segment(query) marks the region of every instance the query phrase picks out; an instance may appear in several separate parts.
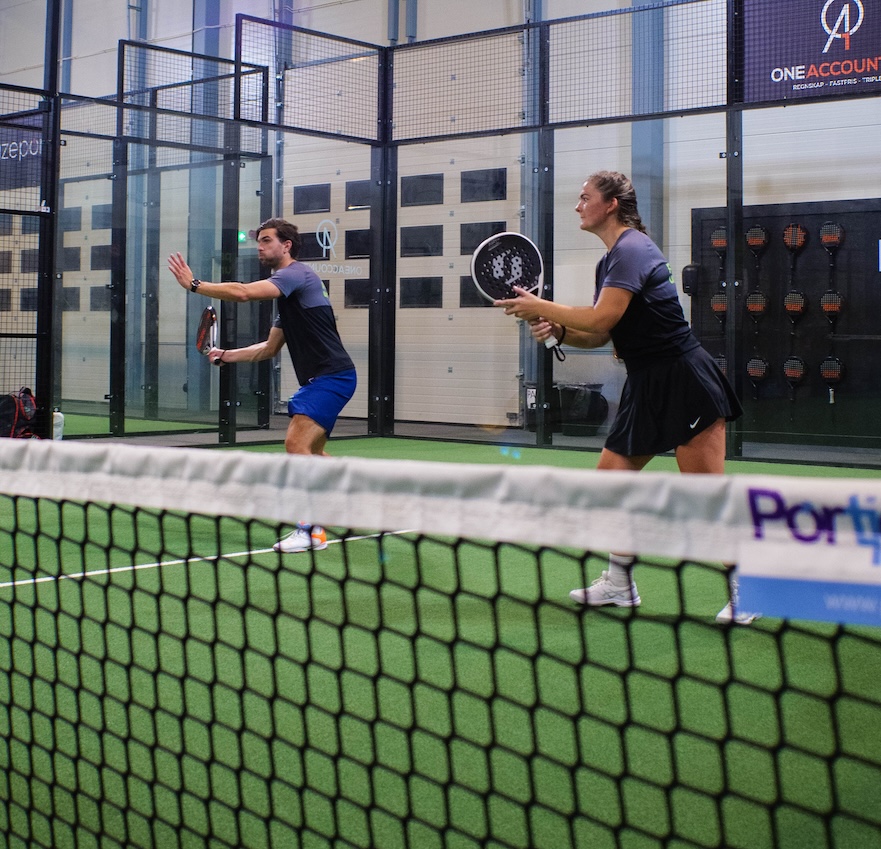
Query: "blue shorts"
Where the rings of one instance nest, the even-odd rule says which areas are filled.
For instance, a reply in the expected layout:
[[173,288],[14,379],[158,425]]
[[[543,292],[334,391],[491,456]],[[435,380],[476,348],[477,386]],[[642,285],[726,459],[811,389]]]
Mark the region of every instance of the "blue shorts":
[[356,370],[352,370],[316,377],[297,391],[288,402],[288,416],[306,415],[320,425],[330,435],[338,417],[344,407],[353,396],[357,383]]

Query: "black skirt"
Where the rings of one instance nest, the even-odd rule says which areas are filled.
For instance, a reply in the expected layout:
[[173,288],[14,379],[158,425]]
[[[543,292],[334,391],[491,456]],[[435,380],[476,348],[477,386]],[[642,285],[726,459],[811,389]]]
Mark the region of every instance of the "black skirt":
[[609,450],[624,456],[643,456],[664,453],[685,444],[719,418],[731,421],[742,415],[742,407],[732,388],[716,362],[701,346],[686,353],[628,373],[616,417],[605,444]]

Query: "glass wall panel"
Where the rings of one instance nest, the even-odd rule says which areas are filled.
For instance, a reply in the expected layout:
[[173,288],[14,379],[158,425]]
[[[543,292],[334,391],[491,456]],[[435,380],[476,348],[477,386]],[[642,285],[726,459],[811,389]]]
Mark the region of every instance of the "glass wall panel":
[[[326,285],[344,346],[355,363],[358,376],[358,389],[344,410],[333,434],[366,433],[368,401],[368,340],[370,311],[362,298],[347,297],[346,293],[369,284],[374,268],[374,258],[369,255],[369,242],[362,235],[370,231],[371,217],[369,184],[371,173],[371,148],[365,145],[279,133],[278,179],[274,206],[278,214],[297,225],[302,239],[301,261],[311,266]],[[275,413],[287,416],[287,401],[299,387],[287,349],[279,355],[275,377]],[[302,205],[303,199],[322,197],[322,209],[310,210]],[[356,256],[346,257],[346,246],[355,239],[361,247]]]
[[[505,230],[521,230],[521,160],[525,137],[513,135],[401,147],[398,153],[399,178],[403,186],[419,185],[421,180],[443,188],[442,200],[429,192],[423,204],[414,203],[412,195],[399,193],[398,297],[396,301],[396,433],[452,434],[451,425],[461,429],[459,433],[479,438],[521,425],[521,331],[517,322],[479,298],[471,298],[470,266],[474,232],[486,235]],[[442,233],[438,251],[409,251],[406,234],[424,230]],[[417,303],[410,296],[413,280],[440,281],[439,297]],[[492,171],[496,188],[475,200],[472,196],[474,173]]]

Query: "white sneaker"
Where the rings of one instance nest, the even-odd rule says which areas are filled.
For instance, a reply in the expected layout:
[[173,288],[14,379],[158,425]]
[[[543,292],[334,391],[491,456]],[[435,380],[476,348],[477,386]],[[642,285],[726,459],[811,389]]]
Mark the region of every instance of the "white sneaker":
[[609,579],[608,571],[604,571],[601,576],[594,581],[589,588],[577,589],[570,592],[570,598],[576,603],[593,606],[607,605],[611,604],[621,607],[632,607],[639,606],[641,602],[635,583],[631,582],[628,587],[620,587],[613,584]]
[[715,617],[717,622],[722,623],[732,623],[742,625],[748,625],[757,619],[761,617],[761,613],[744,611],[739,609],[739,594],[737,580],[732,577],[729,582],[730,588],[730,600],[720,612]]
[[315,525],[311,526],[298,524],[297,528],[288,536],[276,543],[273,547],[275,551],[286,553],[298,553],[313,550],[322,550],[327,548],[326,533],[322,527]]
[[734,624],[747,625],[761,617],[761,613],[743,611],[736,608],[736,604],[730,600],[721,611],[715,617],[716,621],[723,624],[733,622]]

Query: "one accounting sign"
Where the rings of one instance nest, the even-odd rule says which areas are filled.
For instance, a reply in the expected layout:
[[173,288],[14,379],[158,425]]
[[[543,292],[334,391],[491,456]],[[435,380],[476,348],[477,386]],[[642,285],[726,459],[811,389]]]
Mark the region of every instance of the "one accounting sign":
[[744,34],[745,56],[744,93],[746,102],[776,101],[803,97],[830,96],[840,93],[874,93],[881,89],[881,4],[869,0],[744,0]]

